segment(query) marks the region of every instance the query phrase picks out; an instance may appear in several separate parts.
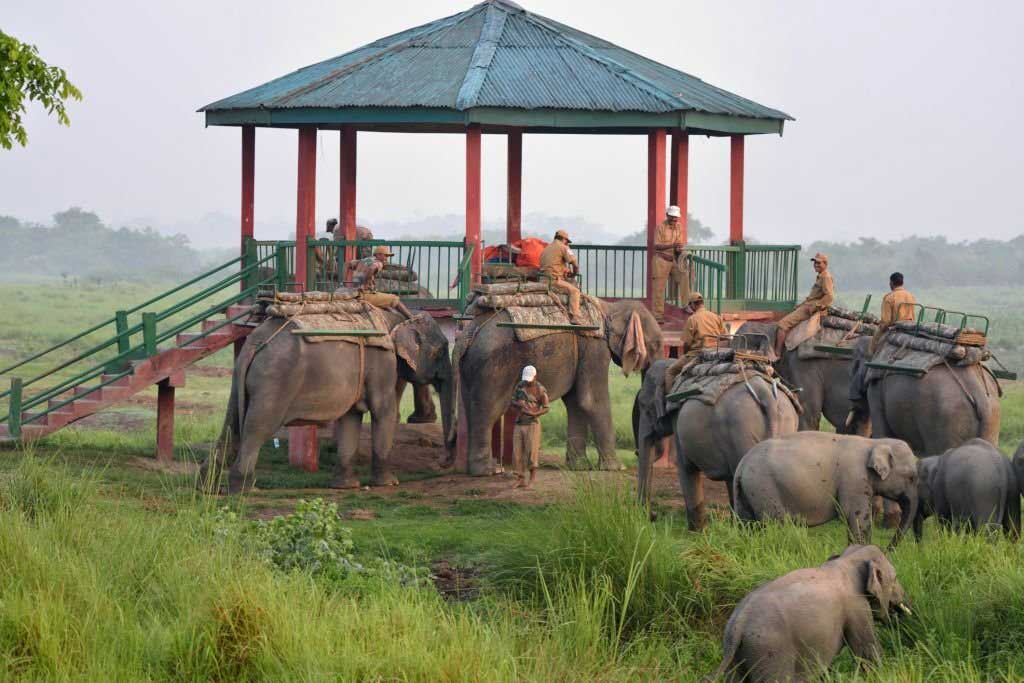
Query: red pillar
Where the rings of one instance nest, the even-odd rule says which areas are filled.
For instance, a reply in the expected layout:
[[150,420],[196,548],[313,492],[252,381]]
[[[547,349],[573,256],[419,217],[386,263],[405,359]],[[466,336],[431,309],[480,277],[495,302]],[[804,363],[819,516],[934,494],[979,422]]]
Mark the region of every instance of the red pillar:
[[241,255],[245,255],[245,239],[254,237],[254,184],[255,162],[255,126],[242,126],[241,189]]
[[508,133],[507,175],[507,213],[506,242],[511,243],[521,239],[522,189],[522,151],[523,135],[520,130]]
[[744,136],[731,136],[730,193],[730,243],[735,244],[743,241],[743,205],[744,183]]
[[[345,125],[341,127],[340,144],[340,191],[339,224],[336,229],[342,229],[345,240],[354,240],[356,236],[356,189],[357,167],[357,131],[353,125]],[[356,257],[356,250],[352,247],[347,247],[345,253],[345,260],[349,261]]]
[[646,271],[647,275],[646,290],[646,296],[649,306],[651,302],[652,287],[651,280],[655,233],[666,208],[666,180],[665,176],[666,156],[666,131],[662,129],[656,129],[649,132],[648,137],[648,163],[647,248]]
[[481,130],[479,124],[470,124],[467,129],[466,136],[466,216],[465,237],[467,245],[473,244],[475,249],[471,264],[473,282],[479,282],[482,269],[481,218]]
[[682,243],[687,243],[688,239],[687,228],[688,206],[688,164],[689,136],[684,130],[675,130],[672,135],[670,173],[671,177],[669,189],[670,195],[669,204],[678,206],[681,211]]
[[158,461],[168,463],[174,460],[174,414],[175,386],[170,379],[164,379],[158,383],[157,406],[157,427],[156,431],[157,441],[156,457]]
[[297,199],[295,265],[295,280],[304,290],[307,283],[307,239],[315,235],[315,189],[317,129],[313,127],[303,127],[299,129],[298,140]]
[[289,464],[294,467],[300,468],[308,472],[318,472],[318,428],[314,426],[295,426],[288,428],[289,452]]

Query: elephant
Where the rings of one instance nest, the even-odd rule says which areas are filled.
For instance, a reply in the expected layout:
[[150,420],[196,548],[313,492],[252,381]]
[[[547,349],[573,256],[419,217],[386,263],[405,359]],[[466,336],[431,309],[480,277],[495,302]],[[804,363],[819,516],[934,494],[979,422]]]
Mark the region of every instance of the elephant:
[[967,524],[975,532],[987,526],[1001,527],[1010,537],[1019,538],[1020,526],[1020,491],[1013,463],[987,441],[976,438],[941,455],[927,457],[920,460],[918,466],[919,504],[914,523],[915,538],[921,540],[924,518],[934,514],[944,526],[954,525],[958,530]]
[[[819,429],[822,416],[832,425],[838,433],[869,436],[870,425],[861,423],[848,424],[847,418],[853,407],[849,397],[849,389],[852,362],[840,357],[813,359],[800,359],[796,351],[787,351],[775,363],[776,370],[786,382],[801,389],[800,400],[804,411],[800,416],[799,431],[815,431]],[[748,334],[766,335],[769,340],[776,340],[777,324],[747,321],[739,329],[737,334]]]
[[663,415],[657,403],[664,394],[658,390],[672,361],[665,360],[654,363],[645,374],[641,389],[635,400],[634,415],[634,433],[638,455],[638,491],[641,504],[645,505],[649,502],[653,463],[657,456],[656,449],[661,439],[674,433],[678,476],[686,507],[690,531],[700,531],[706,524],[703,483],[704,476],[727,483],[732,501],[732,480],[737,467],[746,452],[761,440],[795,432],[798,424],[798,409],[785,392],[774,390],[771,384],[758,375],[752,376],[748,385],[740,382],[726,390],[713,407],[698,400],[687,400],[674,415]]
[[761,442],[750,450],[740,463],[733,482],[736,514],[744,522],[791,517],[799,519],[809,526],[818,526],[841,516],[845,517],[851,542],[858,543],[870,542],[872,518],[871,509],[872,497],[876,495],[900,503],[902,510],[900,523],[891,545],[895,546],[913,522],[918,502],[917,459],[906,443],[896,439],[873,439],[852,435],[840,435],[817,432],[800,432]]
[[895,568],[878,547],[873,545],[850,545],[838,556],[834,556],[818,567],[795,570],[757,588],[742,599],[732,613],[725,627],[722,664],[707,680],[746,681],[750,683],[817,680],[846,644],[859,659],[874,663],[880,660],[882,651],[874,626],[875,617],[887,623],[900,614],[912,614],[906,591],[898,580]]
[[[998,446],[1000,423],[1000,388],[996,379],[979,364],[965,367],[938,365],[919,378],[903,373],[890,373],[869,385],[867,390],[869,414],[859,420],[858,430],[868,425],[872,438],[896,438],[906,441],[920,457],[943,453],[976,437]],[[864,358],[869,354],[869,339],[859,339],[854,352]]]
[[255,468],[260,448],[282,425],[335,423],[335,434],[338,450],[337,471],[329,485],[335,488],[357,488],[352,461],[357,450],[363,412],[372,413],[371,485],[393,485],[398,483],[387,462],[398,422],[398,381],[435,386],[440,398],[445,441],[450,461],[454,456],[454,384],[447,340],[432,317],[423,313],[410,319],[388,309],[383,309],[395,350],[367,345],[361,356],[360,345],[344,342],[309,343],[281,329],[282,318],[269,318],[249,334],[236,361],[225,421],[219,447],[202,466],[200,482],[205,487],[218,480],[223,464],[233,459],[228,479],[229,493],[251,490],[255,480]]
[[[483,314],[464,334],[470,341],[458,361],[459,392],[464,409],[468,439],[468,471],[473,476],[488,476],[501,471],[491,454],[491,427],[509,407],[515,385],[524,366],[533,365],[551,400],[562,399],[568,418],[566,461],[569,468],[580,469],[590,465],[585,456],[588,431],[594,432],[599,458],[599,469],[617,470],[623,468],[615,454],[615,433],[608,387],[609,365],[612,360],[626,372],[633,368],[645,369],[651,360],[662,356],[662,334],[658,323],[640,301],[602,302],[605,326],[605,339],[577,335],[573,332],[559,332],[525,342],[517,341],[515,330],[495,324],[511,321],[507,311]],[[640,346],[637,331],[641,329],[644,339]]]

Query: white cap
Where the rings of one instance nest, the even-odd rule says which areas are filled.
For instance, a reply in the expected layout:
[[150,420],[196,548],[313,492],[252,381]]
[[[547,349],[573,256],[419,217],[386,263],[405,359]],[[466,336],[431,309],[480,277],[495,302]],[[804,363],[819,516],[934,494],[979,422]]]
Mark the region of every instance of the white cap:
[[667,208],[666,215],[671,217],[675,217],[677,218],[681,217],[681,211],[679,207],[674,205],[672,205]]
[[521,378],[524,381],[533,381],[537,374],[536,368],[532,365],[528,365],[523,368]]

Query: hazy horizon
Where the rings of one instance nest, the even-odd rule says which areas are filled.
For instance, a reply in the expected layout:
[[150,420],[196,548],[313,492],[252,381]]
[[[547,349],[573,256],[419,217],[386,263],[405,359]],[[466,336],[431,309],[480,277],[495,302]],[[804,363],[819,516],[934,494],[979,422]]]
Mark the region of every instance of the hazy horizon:
[[[1016,3],[874,2],[860,4],[651,2],[629,7],[551,0],[537,0],[524,6],[795,116],[782,136],[751,136],[746,147],[746,231],[763,242],[806,243],[816,239],[895,238],[911,235],[943,235],[952,239],[1011,238],[1024,232],[1016,173],[1023,148],[1012,128],[1023,96],[1012,78],[1024,55],[1018,36],[1024,24],[1024,7]],[[0,152],[0,213],[40,222],[73,205],[96,212],[110,224],[185,225],[212,214],[239,215],[239,131],[234,128],[205,128],[197,107],[390,34],[468,8],[472,1],[390,2],[387,6],[317,1],[295,6],[257,2],[233,6],[194,2],[140,5],[119,0],[98,6],[55,0],[15,0],[5,8],[3,31],[39,47],[43,59],[65,68],[86,99],[70,106],[71,128],[61,128],[32,104],[27,117],[29,147]],[[624,236],[640,227],[646,201],[646,140],[639,136],[527,136],[524,146],[524,212],[579,217],[610,234]],[[463,212],[464,142],[459,135],[360,134],[359,219],[387,224]],[[294,130],[257,130],[256,221],[271,231],[294,228],[296,136]],[[690,211],[722,236],[728,223],[728,141],[695,137],[691,146]],[[319,134],[317,224],[337,213],[338,133]],[[483,214],[488,221],[504,216],[504,139],[485,135]],[[238,227],[217,228],[209,243],[235,244]]]

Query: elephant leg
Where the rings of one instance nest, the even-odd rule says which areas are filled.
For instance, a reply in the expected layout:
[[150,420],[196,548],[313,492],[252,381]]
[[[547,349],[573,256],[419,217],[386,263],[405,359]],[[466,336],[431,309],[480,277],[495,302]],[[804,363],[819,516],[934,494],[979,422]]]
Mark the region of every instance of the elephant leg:
[[726,478],[725,482],[727,486],[730,509],[734,512],[736,511],[736,507],[735,503],[733,485],[734,479],[731,477],[727,479]]
[[407,418],[407,422],[411,424],[436,423],[438,419],[435,405],[431,391],[430,385],[413,385],[414,407],[414,412]]
[[367,401],[371,414],[371,434],[372,452],[370,486],[391,486],[399,483],[390,466],[390,457],[398,421],[398,408],[393,392],[386,390],[376,390],[372,385],[367,388]]
[[574,395],[568,393],[563,399],[567,415],[566,467],[575,470],[590,469],[591,465],[586,455],[586,449],[588,433],[587,421]]
[[243,493],[252,489],[255,482],[255,470],[260,448],[268,441],[285,421],[284,408],[290,401],[281,401],[279,396],[258,396],[250,400],[242,427],[238,456],[232,465],[229,474],[229,493]]
[[704,495],[704,473],[684,460],[682,453],[682,449],[677,441],[677,470],[688,518],[688,526],[691,531],[702,531],[706,525],[706,519]]
[[608,377],[607,373],[596,376],[583,372],[577,374],[575,387],[572,393],[585,421],[589,432],[593,433],[598,453],[598,468],[602,470],[619,471],[625,469],[615,454],[615,430],[609,402]]
[[853,501],[841,506],[847,520],[849,542],[856,544],[869,544],[871,540],[871,529],[872,525],[870,504],[866,501]]
[[358,450],[361,427],[364,414],[353,410],[337,420],[335,426],[335,436],[338,460],[335,474],[328,484],[330,488],[346,489],[359,487],[360,483],[354,473],[353,462]]
[[1003,520],[1003,528],[1005,533],[1013,540],[1018,540],[1020,537],[1021,519],[1020,502],[1020,496],[1017,491],[1010,487],[1010,491],[1007,495]]
[[657,456],[656,448],[660,441],[648,435],[640,438],[638,446],[638,499],[642,506],[649,507],[651,502],[653,482],[653,463]]

